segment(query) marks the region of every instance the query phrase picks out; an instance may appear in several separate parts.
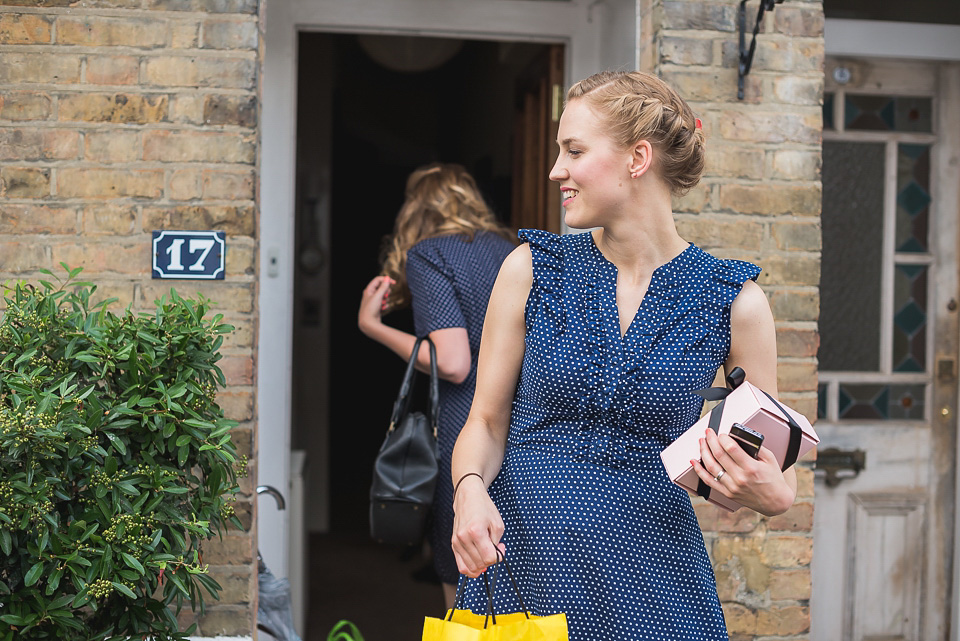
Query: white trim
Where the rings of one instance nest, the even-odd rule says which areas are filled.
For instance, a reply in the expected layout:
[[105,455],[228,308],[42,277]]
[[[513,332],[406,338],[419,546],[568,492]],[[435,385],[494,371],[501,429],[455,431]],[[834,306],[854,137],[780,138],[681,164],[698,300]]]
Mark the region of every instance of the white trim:
[[824,32],[825,52],[828,56],[847,56],[954,61],[960,61],[960,26],[882,21],[835,19],[826,19]]
[[881,267],[880,324],[880,343],[879,347],[880,371],[888,377],[893,371],[892,365],[894,334],[894,284],[895,268],[894,259],[896,235],[898,161],[898,144],[894,141],[887,141],[885,151],[884,199],[883,208],[883,231]]
[[[952,166],[953,178],[958,176],[957,161],[960,151],[960,116],[956,108],[960,100],[960,64],[942,65],[939,78],[941,105],[954,105],[953,109],[948,108],[939,114],[940,133],[943,138],[941,147],[937,149],[935,161],[943,175],[947,172],[941,168]],[[949,616],[950,641],[960,641],[960,599],[956,598],[960,586],[960,499],[960,476],[955,469],[956,482],[954,500],[953,549],[953,559],[951,612]],[[939,180],[934,197],[947,211],[960,211],[960,185],[957,180]],[[939,306],[947,306],[957,292],[960,276],[955,268],[940,270],[945,280],[937,285],[939,291],[943,291],[943,298],[934,302]],[[951,215],[949,228],[937,236],[937,242],[944,244],[938,251],[938,256],[956,255],[958,240],[958,218]],[[953,407],[953,430],[957,431],[960,418],[959,407]],[[960,441],[953,462],[960,461]],[[956,398],[960,399],[960,390]]]

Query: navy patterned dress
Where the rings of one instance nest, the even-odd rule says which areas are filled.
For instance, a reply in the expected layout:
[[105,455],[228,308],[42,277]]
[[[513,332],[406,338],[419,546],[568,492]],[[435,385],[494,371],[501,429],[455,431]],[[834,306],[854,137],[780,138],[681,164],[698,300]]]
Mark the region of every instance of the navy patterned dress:
[[[658,453],[698,419],[703,400],[691,391],[710,386],[730,349],[730,306],[747,279],[756,279],[760,269],[750,263],[717,259],[692,244],[674,259],[654,271],[649,288],[626,334],[621,337],[616,300],[617,268],[601,254],[589,233],[559,236],[540,231],[522,230],[520,236],[529,243],[533,258],[533,283],[526,307],[526,345],[503,464],[489,491],[504,520],[506,553],[528,609],[537,614],[567,613],[571,641],[727,640],[727,635],[714,575],[688,494],[669,481]],[[483,581],[469,580],[464,604],[479,614],[486,610]],[[496,581],[495,602],[498,611],[520,610],[508,581]]]
[[467,330],[471,353],[471,369],[466,379],[460,384],[439,380],[440,412],[438,422],[439,475],[433,506],[433,522],[430,538],[436,570],[443,583],[456,584],[459,574],[451,546],[453,515],[453,492],[450,467],[453,447],[470,410],[474,393],[481,333],[489,297],[503,260],[516,246],[496,233],[480,232],[470,242],[466,236],[456,235],[431,238],[420,241],[408,251],[406,271],[408,286],[411,292],[416,336],[425,336],[438,329],[461,327]]

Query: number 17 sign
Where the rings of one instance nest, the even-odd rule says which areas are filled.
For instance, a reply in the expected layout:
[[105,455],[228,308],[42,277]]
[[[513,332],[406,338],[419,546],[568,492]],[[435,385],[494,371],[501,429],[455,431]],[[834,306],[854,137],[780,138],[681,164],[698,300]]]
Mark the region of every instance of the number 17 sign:
[[221,231],[153,231],[152,252],[153,279],[224,279],[225,251],[225,233]]

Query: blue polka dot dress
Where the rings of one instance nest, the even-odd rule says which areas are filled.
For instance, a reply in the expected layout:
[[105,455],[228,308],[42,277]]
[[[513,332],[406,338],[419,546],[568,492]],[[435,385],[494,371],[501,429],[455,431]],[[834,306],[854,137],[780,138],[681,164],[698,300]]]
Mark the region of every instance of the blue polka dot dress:
[[471,353],[471,369],[465,380],[459,384],[439,380],[440,409],[438,431],[439,470],[433,506],[433,519],[430,537],[436,571],[443,582],[455,585],[459,575],[451,547],[453,516],[453,492],[450,467],[453,447],[469,412],[474,394],[480,338],[489,296],[503,260],[516,246],[496,233],[478,232],[471,241],[465,235],[454,235],[425,239],[413,246],[407,253],[406,277],[411,294],[416,336],[425,336],[438,329],[461,327],[467,330]]
[[[520,238],[529,243],[533,259],[533,283],[526,307],[526,345],[503,464],[489,491],[504,520],[507,556],[527,607],[536,614],[567,613],[571,641],[617,641],[724,640],[728,638],[711,565],[688,494],[668,479],[658,453],[697,420],[703,400],[691,391],[710,386],[730,347],[730,306],[747,279],[756,279],[760,268],[746,262],[717,259],[692,244],[674,259],[654,271],[649,288],[626,334],[621,338],[616,299],[617,268],[600,253],[590,233],[559,236],[536,230],[521,230]],[[498,611],[520,610],[508,581],[496,581],[495,602]],[[482,581],[469,580],[465,605],[479,614],[485,612],[486,600]]]

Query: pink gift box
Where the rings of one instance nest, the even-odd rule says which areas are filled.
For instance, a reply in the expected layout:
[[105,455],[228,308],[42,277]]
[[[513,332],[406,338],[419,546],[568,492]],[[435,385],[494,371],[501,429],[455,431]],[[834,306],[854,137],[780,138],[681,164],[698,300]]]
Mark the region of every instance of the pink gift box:
[[[789,413],[802,430],[802,435],[797,460],[819,443],[819,439],[808,420],[801,414],[779,402],[775,403],[761,390],[748,382],[743,382],[725,398],[720,408],[721,414],[717,432],[726,435],[734,423],[740,423],[764,435],[763,446],[773,453],[782,467],[788,450],[791,429],[780,408]],[[670,480],[696,495],[700,479],[689,461],[700,460],[699,439],[703,438],[712,414],[708,413],[660,453]],[[708,501],[731,512],[742,506],[716,490],[711,490]]]

